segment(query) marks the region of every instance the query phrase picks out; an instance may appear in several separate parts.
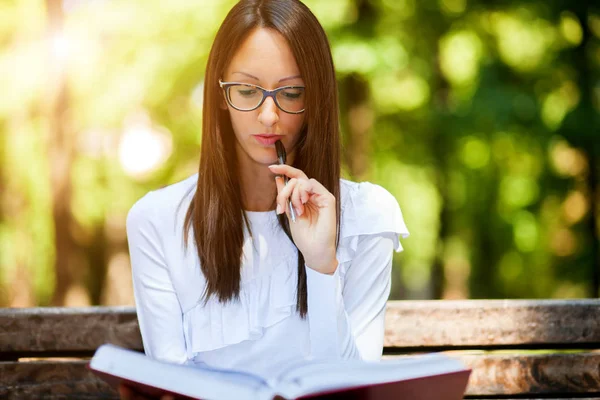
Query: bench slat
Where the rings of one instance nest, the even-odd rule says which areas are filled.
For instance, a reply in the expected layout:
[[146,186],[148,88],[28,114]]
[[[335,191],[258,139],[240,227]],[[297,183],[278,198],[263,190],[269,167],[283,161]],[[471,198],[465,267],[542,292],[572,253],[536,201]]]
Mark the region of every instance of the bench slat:
[[[536,397],[546,395],[559,395],[566,396],[574,394],[600,394],[600,354],[589,352],[588,353],[566,354],[530,355],[520,354],[470,354],[462,355],[458,353],[450,355],[459,359],[472,370],[466,394],[470,396],[511,396],[515,395]],[[388,359],[403,356],[384,356]]]
[[[600,300],[478,300],[456,301],[388,301],[384,347],[422,351],[442,349],[467,348],[600,348]],[[102,344],[108,342],[140,350],[142,346],[134,307],[91,307],[87,308],[50,308],[0,309],[0,353],[80,352],[92,352]]]
[[461,357],[462,361],[473,370],[470,380],[470,386],[467,391],[467,395],[495,395],[501,393],[506,395],[529,394],[551,394],[600,393],[600,354],[590,353],[578,354],[519,355],[469,355]]
[[0,376],[2,376],[2,383],[0,387],[0,398],[23,399],[52,399],[56,398],[89,399],[119,399],[118,394],[110,385],[87,370],[85,361],[47,362],[0,362]]
[[[456,355],[473,369],[467,392],[467,396],[482,396],[491,397],[498,396],[541,397],[549,395],[565,396],[580,394],[600,393],[600,378],[598,368],[600,364],[600,354],[584,353],[578,354],[528,355]],[[45,361],[41,362],[8,362],[0,363],[0,376],[12,395],[22,394],[21,398],[38,397],[42,395],[67,395],[77,399],[79,394],[95,393],[104,398],[116,395],[112,388],[85,368],[86,361],[70,361],[60,362]],[[1,386],[0,398],[4,398]]]
[[9,353],[19,353],[26,355],[48,352],[93,352],[101,345],[108,342],[125,347],[136,349],[142,349],[142,343],[134,307],[45,308],[0,309],[0,354],[5,353],[4,358]]
[[[553,354],[540,355],[518,354],[462,354],[458,353],[448,354],[459,359],[472,370],[466,395],[471,396],[528,396],[559,395],[566,396],[574,394],[600,394],[600,353]],[[384,356],[386,360],[403,356]]]
[[454,301],[394,301],[388,302],[385,325],[385,337],[384,346],[426,350],[430,349],[457,348],[600,348],[600,299],[585,299],[583,300],[476,300]]

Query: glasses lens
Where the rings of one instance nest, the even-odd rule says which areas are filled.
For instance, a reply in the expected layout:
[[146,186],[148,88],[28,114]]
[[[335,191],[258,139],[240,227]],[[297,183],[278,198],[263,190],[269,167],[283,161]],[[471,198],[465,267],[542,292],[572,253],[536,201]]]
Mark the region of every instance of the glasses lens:
[[304,87],[289,87],[291,88],[286,88],[278,92],[276,96],[280,107],[285,111],[290,112],[301,112],[304,108]]
[[[228,88],[228,97],[232,106],[239,110],[253,110],[259,105],[263,98],[263,90],[254,86],[238,84],[240,85],[233,85]],[[277,102],[279,106],[283,111],[293,113],[304,111],[305,96],[303,87],[289,87],[278,91],[276,95]]]
[[229,88],[229,97],[230,101],[234,107],[243,110],[249,110],[257,107],[261,100],[263,95],[262,90],[251,86],[241,85],[234,85]]

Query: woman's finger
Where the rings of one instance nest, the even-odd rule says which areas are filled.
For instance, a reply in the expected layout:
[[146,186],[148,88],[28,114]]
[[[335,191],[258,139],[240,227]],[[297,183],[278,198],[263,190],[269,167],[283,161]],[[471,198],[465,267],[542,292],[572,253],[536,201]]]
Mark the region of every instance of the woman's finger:
[[269,169],[274,173],[288,176],[289,178],[308,179],[307,175],[301,170],[285,164],[274,164],[269,166]]
[[332,193],[331,193],[319,182],[315,179],[309,179],[310,189],[308,192],[313,196],[310,197],[312,202],[319,207],[330,206],[335,203],[336,200]]
[[277,196],[278,214],[287,211],[289,212],[287,205],[290,197],[297,183],[297,179],[294,178],[289,180],[287,184],[280,190]]
[[310,196],[311,189],[311,185],[310,181],[303,179],[299,179],[293,192],[292,193],[291,198],[292,204],[297,211],[298,209],[298,217],[304,213],[304,205]]
[[[138,392],[133,388],[123,383],[121,383],[118,388],[119,395],[121,400],[149,400],[153,397],[150,397]],[[160,397],[160,400],[174,400],[174,396],[168,394]]]
[[[277,190],[278,196],[286,186],[283,176],[277,175],[275,179],[276,181]],[[286,211],[286,210],[285,206],[281,206],[279,200],[279,198],[276,199],[277,210],[277,214],[279,214]]]
[[118,388],[119,395],[121,400],[131,400],[133,396],[133,393],[131,389],[125,385],[124,384],[120,384]]
[[283,176],[277,175],[275,179],[277,188],[278,195],[285,186],[285,182]]

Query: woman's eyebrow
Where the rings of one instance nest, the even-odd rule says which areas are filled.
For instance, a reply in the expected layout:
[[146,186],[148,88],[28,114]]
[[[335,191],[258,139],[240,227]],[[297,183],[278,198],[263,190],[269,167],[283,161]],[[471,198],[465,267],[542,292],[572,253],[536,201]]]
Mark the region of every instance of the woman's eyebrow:
[[[261,80],[259,78],[247,73],[238,71],[236,71],[231,74],[236,74],[236,73],[244,75],[252,79],[256,79],[254,80],[259,81]],[[297,75],[293,76],[287,77],[281,79],[278,81],[279,83],[285,81],[294,79],[299,78],[301,78],[301,75]]]

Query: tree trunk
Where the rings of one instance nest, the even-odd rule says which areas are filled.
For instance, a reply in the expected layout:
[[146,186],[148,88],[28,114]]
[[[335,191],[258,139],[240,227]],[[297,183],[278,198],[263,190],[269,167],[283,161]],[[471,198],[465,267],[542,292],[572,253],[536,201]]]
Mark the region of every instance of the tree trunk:
[[598,221],[599,220],[600,192],[600,183],[598,167],[600,163],[600,153],[598,143],[593,143],[589,155],[590,171],[588,177],[588,184],[590,192],[590,216],[588,220],[588,230],[590,233],[592,241],[591,248],[591,259],[593,271],[593,277],[590,297],[600,297],[599,288],[600,290],[600,245]]
[[[50,167],[50,176],[52,187],[52,209],[56,247],[55,272],[55,291],[51,303],[56,306],[64,304],[66,294],[73,282],[71,267],[73,260],[72,254],[75,246],[70,230],[73,222],[73,217],[71,211],[71,181],[70,174],[74,158],[73,139],[67,130],[66,125],[68,101],[65,72],[60,60],[50,54],[49,85],[46,109],[48,124],[48,135],[47,139]],[[48,34],[50,38],[55,38],[62,30],[63,23],[62,2],[58,0],[46,0],[48,23]]]
[[345,154],[348,167],[353,179],[360,181],[364,179],[368,169],[370,154],[370,133],[372,128],[374,116],[369,101],[369,93],[366,81],[355,75],[350,75],[344,82],[344,92],[352,95],[346,99],[347,105],[347,148]]
[[591,65],[592,61],[586,53],[588,52],[592,35],[589,28],[588,21],[592,3],[588,0],[583,0],[575,2],[568,3],[572,12],[577,16],[582,28],[582,40],[578,47],[574,49],[572,56],[572,64],[578,72],[578,86],[581,93],[581,100],[578,106],[564,123],[564,128],[575,141],[574,145],[578,146],[587,156],[589,164],[589,170],[586,179],[587,191],[590,197],[590,210],[585,229],[591,242],[589,255],[591,276],[589,290],[589,297],[598,297],[600,286],[600,235],[598,223],[598,210],[600,199],[600,146],[598,138],[600,134],[600,119],[593,105],[593,94],[594,80],[592,76]]

